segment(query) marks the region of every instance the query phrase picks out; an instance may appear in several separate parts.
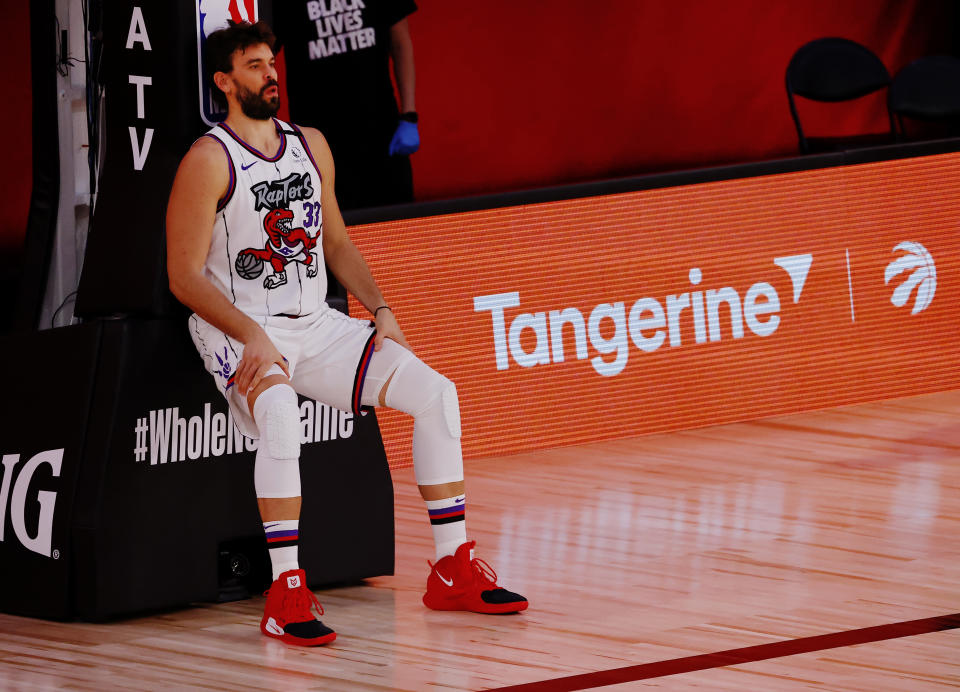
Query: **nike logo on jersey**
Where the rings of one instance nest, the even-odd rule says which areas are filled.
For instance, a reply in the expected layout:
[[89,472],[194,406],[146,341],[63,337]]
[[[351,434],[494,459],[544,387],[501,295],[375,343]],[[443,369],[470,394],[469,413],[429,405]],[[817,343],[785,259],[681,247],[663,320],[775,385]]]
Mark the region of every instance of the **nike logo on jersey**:
[[257,163],[258,162],[254,161],[253,162],[247,165],[245,165],[241,164],[241,169],[245,171]]

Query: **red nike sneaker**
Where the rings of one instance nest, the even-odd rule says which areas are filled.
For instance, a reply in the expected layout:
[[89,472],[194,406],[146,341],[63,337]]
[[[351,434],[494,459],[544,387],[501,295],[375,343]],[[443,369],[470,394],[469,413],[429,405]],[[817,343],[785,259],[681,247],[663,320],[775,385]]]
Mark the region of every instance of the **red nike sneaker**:
[[511,613],[525,610],[529,604],[524,597],[498,586],[496,572],[484,561],[473,557],[474,541],[469,541],[458,548],[454,555],[444,557],[435,564],[431,563],[431,571],[427,581],[427,590],[423,597],[423,603],[433,610],[463,610],[481,613]]
[[262,633],[290,644],[302,646],[316,646],[332,642],[336,637],[336,633],[314,616],[312,610],[315,606],[320,616],[325,611],[305,583],[305,574],[302,569],[285,571],[276,579],[266,593],[265,611],[260,626]]

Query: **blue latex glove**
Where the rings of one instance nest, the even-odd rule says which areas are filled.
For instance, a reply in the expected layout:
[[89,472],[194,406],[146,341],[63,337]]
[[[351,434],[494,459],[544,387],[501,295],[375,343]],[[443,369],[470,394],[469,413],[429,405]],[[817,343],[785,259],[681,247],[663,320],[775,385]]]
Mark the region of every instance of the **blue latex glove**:
[[389,148],[389,155],[408,155],[412,154],[418,150],[420,145],[420,139],[417,124],[402,120],[398,124],[397,128],[392,138]]

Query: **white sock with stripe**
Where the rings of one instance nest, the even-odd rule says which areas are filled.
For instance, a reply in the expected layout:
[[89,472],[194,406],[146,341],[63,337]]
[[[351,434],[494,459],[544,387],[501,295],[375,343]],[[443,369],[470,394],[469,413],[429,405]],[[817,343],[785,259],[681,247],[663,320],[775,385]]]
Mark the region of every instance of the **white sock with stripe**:
[[439,560],[443,557],[454,554],[459,546],[466,542],[465,517],[465,496],[461,494],[446,499],[425,501],[429,515],[435,541],[436,559]]
[[298,520],[280,520],[263,523],[272,568],[273,580],[277,579],[282,572],[299,569],[298,556]]

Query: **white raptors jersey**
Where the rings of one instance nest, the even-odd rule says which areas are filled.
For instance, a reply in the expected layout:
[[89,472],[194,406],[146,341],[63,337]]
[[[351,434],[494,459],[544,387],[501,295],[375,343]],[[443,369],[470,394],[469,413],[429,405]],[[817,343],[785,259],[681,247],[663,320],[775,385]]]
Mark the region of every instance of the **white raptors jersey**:
[[243,141],[224,122],[205,134],[221,143],[229,160],[229,189],[219,203],[204,273],[242,312],[254,317],[273,315],[307,315],[325,303],[327,283],[322,247],[321,178],[311,153],[298,128],[275,119],[281,145],[273,156],[258,151]]

